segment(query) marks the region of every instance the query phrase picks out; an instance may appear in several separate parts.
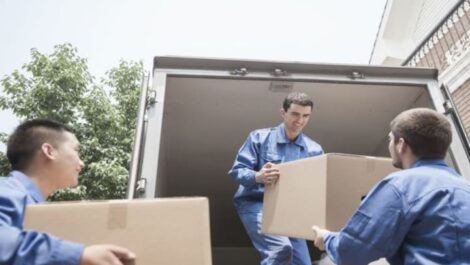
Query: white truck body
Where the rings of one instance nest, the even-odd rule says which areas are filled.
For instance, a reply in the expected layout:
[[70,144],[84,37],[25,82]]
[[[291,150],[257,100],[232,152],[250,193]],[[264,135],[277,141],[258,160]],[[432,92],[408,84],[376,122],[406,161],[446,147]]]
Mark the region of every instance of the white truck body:
[[232,204],[232,198],[238,185],[226,174],[233,164],[236,153],[250,132],[254,129],[277,126],[281,121],[279,111],[283,99],[290,91],[304,91],[313,98],[315,105],[310,121],[304,130],[306,134],[321,144],[326,152],[332,152],[389,157],[387,136],[391,119],[404,110],[416,107],[429,107],[447,115],[453,126],[454,138],[446,160],[465,177],[470,178],[469,144],[447,92],[438,82],[436,69],[346,65],[248,61],[242,60],[207,59],[170,57],[155,57],[151,87],[147,90],[145,84],[141,97],[141,103],[129,185],[129,198],[147,198],[177,196],[207,196],[210,201],[212,245],[214,264],[258,264],[258,256],[252,247]]

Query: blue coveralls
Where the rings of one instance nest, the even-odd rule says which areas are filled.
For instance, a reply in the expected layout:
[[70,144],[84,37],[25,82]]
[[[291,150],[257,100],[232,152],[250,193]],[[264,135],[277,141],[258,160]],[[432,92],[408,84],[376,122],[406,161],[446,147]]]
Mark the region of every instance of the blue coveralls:
[[79,264],[80,258],[84,249],[83,245],[58,239],[50,235],[29,230],[27,231],[23,230],[23,223],[26,205],[43,202],[44,198],[37,186],[25,175],[18,171],[12,171],[8,177],[0,177],[0,265],[73,265]]
[[336,265],[363,265],[385,256],[390,264],[423,265],[443,264],[454,265],[470,264],[470,182],[461,177],[442,160],[419,160],[408,169],[393,173],[377,184],[361,204],[359,208],[346,225],[339,233],[330,233],[325,238],[325,246],[327,254]]
[[275,164],[323,154],[322,147],[318,144],[303,134],[299,135],[293,143],[287,138],[285,133],[284,124],[272,128],[261,129],[251,132],[247,139],[239,151],[229,174],[239,185],[238,189],[234,197],[234,205],[245,228],[254,246],[260,254],[262,259],[261,265],[311,265],[311,260],[305,240],[285,237],[261,234],[262,206],[263,201],[264,185],[256,183],[255,179],[255,175],[267,162],[271,162]]

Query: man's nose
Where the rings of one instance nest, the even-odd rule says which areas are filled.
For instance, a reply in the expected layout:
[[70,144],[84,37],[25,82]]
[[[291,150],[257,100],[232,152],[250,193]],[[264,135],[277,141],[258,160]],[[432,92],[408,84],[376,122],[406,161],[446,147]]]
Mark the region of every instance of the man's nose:
[[80,158],[79,162],[80,170],[82,170],[83,169],[85,164],[84,163]]

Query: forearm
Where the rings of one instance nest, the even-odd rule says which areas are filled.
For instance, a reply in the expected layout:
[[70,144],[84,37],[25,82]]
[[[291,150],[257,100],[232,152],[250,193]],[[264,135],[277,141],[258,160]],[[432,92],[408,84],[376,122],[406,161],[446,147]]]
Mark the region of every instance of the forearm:
[[246,187],[251,187],[255,185],[256,185],[256,171],[252,169],[248,168],[239,168],[235,169],[232,169],[229,173],[229,174],[237,183]]
[[53,265],[57,264],[71,265],[75,265],[79,264],[81,254],[82,254],[84,247],[83,245],[61,240],[46,234],[40,233],[33,231],[22,231],[15,227],[0,225],[0,238],[2,239],[0,243],[0,264],[26,265],[30,264],[41,265],[49,264]]
[[385,253],[383,249],[378,248],[369,242],[356,237],[352,235],[347,233],[342,232],[340,233],[331,233],[326,236],[324,242],[325,246],[325,250],[331,260],[337,265],[366,265],[375,260],[379,259],[380,257],[384,257]]

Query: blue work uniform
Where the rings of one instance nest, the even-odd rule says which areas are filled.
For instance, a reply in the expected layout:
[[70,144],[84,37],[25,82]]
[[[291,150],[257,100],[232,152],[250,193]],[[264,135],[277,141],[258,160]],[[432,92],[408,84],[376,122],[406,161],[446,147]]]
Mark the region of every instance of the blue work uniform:
[[23,230],[23,225],[25,210],[27,205],[37,203],[44,202],[44,198],[38,187],[25,175],[18,171],[12,171],[8,177],[0,177],[0,265],[60,265],[75,265],[79,264],[81,255],[84,249],[83,245],[70,242],[59,239],[50,235],[29,230]]
[[325,246],[327,254],[336,265],[360,265],[365,264],[385,256],[390,264],[425,265],[439,264],[458,265],[470,264],[470,182],[462,178],[442,160],[419,160],[408,169],[392,173],[374,187],[344,228],[338,233],[329,233],[325,238]]
[[264,184],[256,183],[255,178],[256,172],[260,170],[266,163],[271,162],[275,164],[323,154],[322,147],[302,133],[297,137],[295,141],[290,141],[285,134],[284,123],[274,128],[261,129],[251,132],[247,139],[239,151],[229,174],[239,185],[238,189],[234,197],[234,203],[235,207],[251,241],[260,254],[262,259],[261,264],[278,265],[282,264],[288,265],[292,264],[299,265],[311,265],[311,260],[305,240],[261,234],[262,206],[263,202]]

